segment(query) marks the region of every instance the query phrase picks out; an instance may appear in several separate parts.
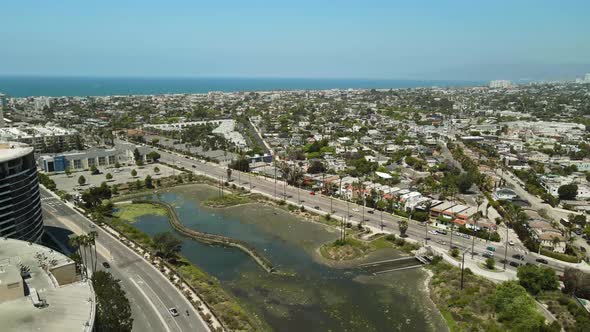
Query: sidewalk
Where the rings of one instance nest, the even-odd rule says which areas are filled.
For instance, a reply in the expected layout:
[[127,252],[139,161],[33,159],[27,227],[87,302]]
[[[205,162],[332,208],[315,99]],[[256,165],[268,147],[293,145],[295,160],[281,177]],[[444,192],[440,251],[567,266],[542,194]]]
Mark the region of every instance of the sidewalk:
[[[468,252],[465,256],[465,268],[469,268],[474,274],[481,276],[494,282],[502,282],[517,279],[516,272],[511,270],[507,270],[503,271],[500,269],[496,272],[489,271],[482,268],[477,264],[481,261],[471,259],[471,256]],[[430,247],[434,252],[443,257],[444,260],[454,266],[461,268],[461,261],[454,258],[449,255],[445,250],[438,248],[434,247]]]

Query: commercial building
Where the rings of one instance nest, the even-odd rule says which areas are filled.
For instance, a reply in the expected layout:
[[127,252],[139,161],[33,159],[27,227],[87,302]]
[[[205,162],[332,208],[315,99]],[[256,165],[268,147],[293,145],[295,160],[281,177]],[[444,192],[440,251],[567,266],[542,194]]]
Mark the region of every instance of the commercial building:
[[133,152],[137,148],[144,162],[147,161],[146,155],[150,152],[150,147],[128,143],[120,143],[114,148],[107,149],[97,148],[90,149],[83,151],[77,151],[57,154],[43,155],[38,158],[39,167],[45,172],[63,172],[67,168],[73,171],[89,169],[93,166],[100,168],[114,167],[118,163],[122,165],[135,163]]
[[38,241],[43,233],[43,224],[37,170],[32,147],[16,142],[0,142],[0,236],[14,238],[34,242]]
[[93,330],[94,326],[96,305],[94,292],[90,280],[81,280],[74,261],[62,254],[44,246],[24,241],[0,237],[0,313],[1,331],[6,332],[35,331],[54,332],[80,331],[89,332]]

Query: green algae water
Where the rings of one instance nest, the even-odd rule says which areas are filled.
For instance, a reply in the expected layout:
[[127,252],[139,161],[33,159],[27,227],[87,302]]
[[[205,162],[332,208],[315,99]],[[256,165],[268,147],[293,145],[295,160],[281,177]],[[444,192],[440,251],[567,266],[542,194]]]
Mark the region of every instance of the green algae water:
[[[194,264],[218,279],[224,288],[234,295],[249,311],[256,312],[274,331],[447,331],[445,324],[424,290],[426,273],[419,269],[374,276],[364,274],[356,269],[333,265],[321,258],[317,252],[319,246],[338,237],[338,232],[323,225],[304,221],[282,210],[260,204],[250,204],[222,209],[211,209],[203,206],[202,202],[218,193],[216,189],[203,185],[195,185],[176,188],[165,192],[144,197],[161,200],[174,205],[184,225],[196,230],[233,237],[247,242],[269,258],[276,268],[285,274],[267,274],[247,255],[237,249],[209,246],[187,239],[183,243],[182,254]],[[165,216],[145,215],[138,218],[134,226],[151,235],[171,229]],[[394,249],[384,249],[374,253],[365,260],[372,260],[395,257],[398,253]]]

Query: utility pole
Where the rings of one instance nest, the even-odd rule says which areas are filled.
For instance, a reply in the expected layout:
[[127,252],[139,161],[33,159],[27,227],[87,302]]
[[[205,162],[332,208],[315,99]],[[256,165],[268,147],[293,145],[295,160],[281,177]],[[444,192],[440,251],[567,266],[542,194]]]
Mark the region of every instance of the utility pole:
[[462,255],[461,273],[461,278],[460,289],[463,290],[464,280],[464,274],[465,254],[465,250]]
[[506,231],[505,248],[505,254],[503,266],[504,270],[506,269],[507,256],[508,244],[508,227],[506,227]]
[[251,172],[248,172],[249,179],[250,193],[252,190],[252,177]]
[[276,191],[277,181],[277,173],[276,175],[277,170],[276,167],[276,163],[274,166],[274,197],[276,200],[277,195],[276,192],[277,190]]
[[450,248],[452,251],[453,247],[453,232],[454,226],[454,222],[452,219],[451,224],[451,229],[450,244]]
[[475,224],[474,231],[472,235],[472,241],[471,256],[472,260],[474,257],[474,247],[475,239],[477,232],[477,220],[475,220]]

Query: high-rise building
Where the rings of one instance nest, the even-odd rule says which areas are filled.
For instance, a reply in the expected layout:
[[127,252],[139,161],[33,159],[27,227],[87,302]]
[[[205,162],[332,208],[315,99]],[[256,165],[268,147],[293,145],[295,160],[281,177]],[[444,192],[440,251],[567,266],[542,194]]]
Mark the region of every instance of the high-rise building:
[[0,128],[4,127],[5,123],[4,122],[4,108],[5,108],[7,104],[6,101],[6,97],[4,94],[0,93]]
[[490,80],[489,87],[492,88],[508,88],[512,86],[512,85],[511,81],[507,80],[492,80],[491,82]]
[[586,73],[584,78],[584,82],[586,83],[590,83],[590,73]]
[[0,142],[0,237],[8,237],[33,242],[39,241],[43,233],[43,223],[37,170],[32,147],[18,142]]

